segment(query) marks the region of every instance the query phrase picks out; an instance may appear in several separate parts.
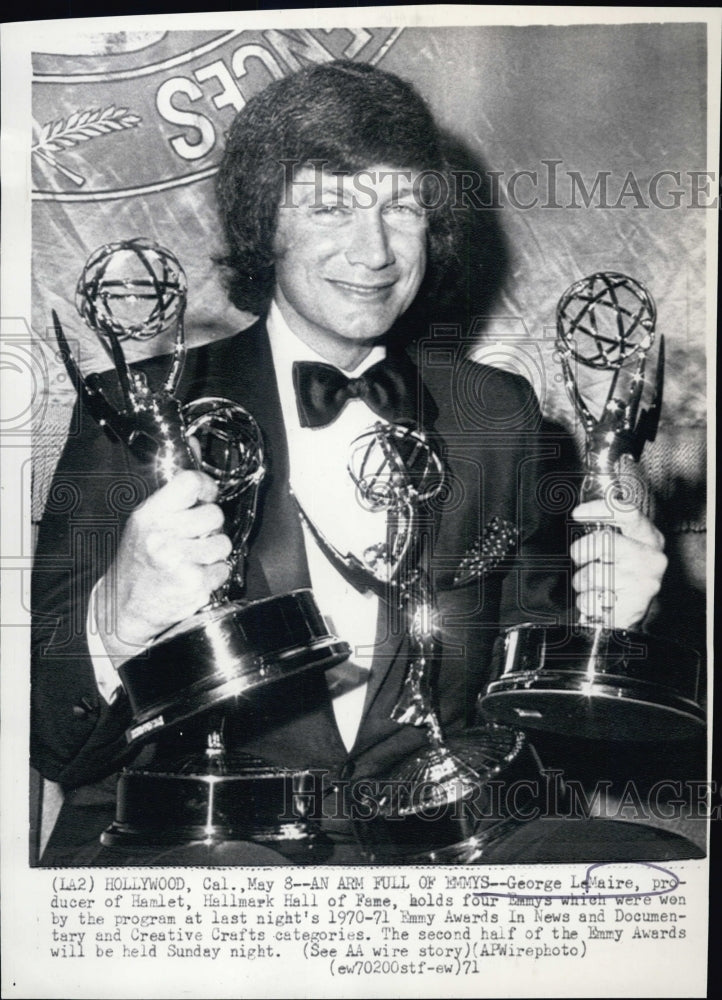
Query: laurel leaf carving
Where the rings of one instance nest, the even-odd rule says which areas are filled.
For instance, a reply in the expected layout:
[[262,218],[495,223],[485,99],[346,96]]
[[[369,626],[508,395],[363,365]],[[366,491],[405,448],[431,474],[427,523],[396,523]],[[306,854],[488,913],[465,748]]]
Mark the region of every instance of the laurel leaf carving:
[[52,153],[75,147],[80,143],[102,135],[136,127],[141,124],[142,119],[127,108],[118,108],[111,105],[103,109],[97,108],[73,113],[67,118],[54,120],[43,125],[39,140],[33,147],[33,153]]

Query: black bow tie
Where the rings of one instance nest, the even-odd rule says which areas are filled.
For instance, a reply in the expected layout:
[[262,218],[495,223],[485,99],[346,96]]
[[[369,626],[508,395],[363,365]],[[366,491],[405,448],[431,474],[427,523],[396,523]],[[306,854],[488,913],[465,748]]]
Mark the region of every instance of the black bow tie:
[[349,378],[334,366],[320,362],[295,362],[293,366],[293,378],[301,427],[321,427],[333,423],[349,399],[360,398],[377,414],[390,422],[409,421],[418,423],[422,416],[419,412],[417,377],[416,369],[403,356],[390,356],[371,367],[358,378]]

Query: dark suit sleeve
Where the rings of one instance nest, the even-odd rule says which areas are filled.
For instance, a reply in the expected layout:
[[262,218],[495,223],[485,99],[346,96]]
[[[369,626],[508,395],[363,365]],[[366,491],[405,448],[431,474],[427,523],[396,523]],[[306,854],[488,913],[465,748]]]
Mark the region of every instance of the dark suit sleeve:
[[87,783],[114,771],[128,752],[124,732],[131,718],[127,700],[123,692],[109,705],[98,692],[86,637],[87,606],[92,588],[111,563],[127,516],[148,494],[149,484],[145,477],[130,465],[124,446],[111,440],[77,404],[66,443],[55,473],[39,530],[32,580],[32,677],[31,762],[44,776],[70,787]]

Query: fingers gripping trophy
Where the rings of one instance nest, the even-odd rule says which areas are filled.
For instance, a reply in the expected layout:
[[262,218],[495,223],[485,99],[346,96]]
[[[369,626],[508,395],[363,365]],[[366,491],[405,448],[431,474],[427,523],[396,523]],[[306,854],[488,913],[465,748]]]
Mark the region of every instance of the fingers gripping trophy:
[[[163,770],[125,770],[120,778],[115,823],[102,835],[103,843],[158,844],[251,840],[272,844],[295,843],[302,849],[321,840],[305,812],[308,773],[272,767],[248,755],[228,752],[223,741],[223,715],[230,700],[252,698],[258,690],[308,671],[321,671],[346,659],[350,648],[330,633],[310,590],[300,590],[254,602],[229,600],[231,583],[243,586],[245,561],[265,472],[262,434],[252,415],[231,400],[207,397],[182,405],[175,395],[185,360],[184,317],[188,288],[182,267],[170,250],[140,238],[101,246],[89,257],[77,285],[76,304],[81,316],[98,337],[114,363],[123,402],[120,411],[108,401],[97,374],[81,375],[58,317],[53,313],[55,332],[69,376],[88,411],[113,440],[122,442],[142,463],[150,465],[160,487],[184,469],[202,470],[216,482],[225,532],[231,540],[228,579],[197,612],[160,635],[143,654],[125,662],[118,671],[134,714],[127,742],[140,745],[152,738],[160,749]],[[175,338],[167,377],[160,388],[150,387],[145,372],[129,367],[121,343],[126,340],[149,340],[170,330]],[[185,726],[194,733],[193,748],[178,752]]]
[[[698,702],[700,667],[697,652],[641,631],[614,629],[614,579],[608,578],[597,592],[598,604],[573,627],[519,625],[506,631],[500,655],[501,673],[481,701],[483,712],[495,720],[531,729],[558,731],[592,738],[642,740],[688,739],[703,731],[705,716]],[[632,278],[616,272],[598,272],[573,284],[560,299],[557,310],[557,344],[567,392],[584,428],[586,443],[580,501],[604,500],[611,514],[626,503],[624,481],[619,475],[620,461],[626,456],[638,462],[646,442],[655,438],[661,405],[664,368],[664,343],[659,341],[656,377],[647,379],[646,364],[655,341],[656,307],[647,289]],[[608,380],[608,389],[601,409],[596,417],[580,390],[580,378],[584,369]],[[614,532],[602,522],[586,525],[586,532],[606,530],[606,545],[614,545]],[[598,569],[611,570],[613,563],[602,550]],[[645,390],[651,390],[648,409],[641,409]]]

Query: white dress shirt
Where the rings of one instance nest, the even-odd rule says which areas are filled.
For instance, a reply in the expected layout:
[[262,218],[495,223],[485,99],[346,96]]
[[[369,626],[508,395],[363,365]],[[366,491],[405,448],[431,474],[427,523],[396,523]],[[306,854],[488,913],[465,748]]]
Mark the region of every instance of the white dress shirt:
[[[360,558],[366,547],[386,541],[386,514],[363,508],[347,468],[352,441],[380,419],[360,398],[350,399],[332,425],[319,428],[301,428],[291,370],[295,361],[325,361],[322,357],[293,334],[274,302],[266,319],[288,447],[291,487],[307,516],[342,555],[352,552]],[[352,747],[359,727],[373,654],[380,599],[370,591],[362,594],[346,581],[324,554],[305,524],[303,530],[311,585],[319,607],[333,632],[352,646],[350,661],[325,672],[338,728],[347,750]],[[106,653],[96,627],[94,591],[88,613],[88,641],[99,691],[110,702],[119,688],[117,675]],[[343,373],[352,379],[385,357],[385,348],[377,345],[354,371]]]

